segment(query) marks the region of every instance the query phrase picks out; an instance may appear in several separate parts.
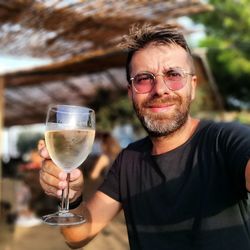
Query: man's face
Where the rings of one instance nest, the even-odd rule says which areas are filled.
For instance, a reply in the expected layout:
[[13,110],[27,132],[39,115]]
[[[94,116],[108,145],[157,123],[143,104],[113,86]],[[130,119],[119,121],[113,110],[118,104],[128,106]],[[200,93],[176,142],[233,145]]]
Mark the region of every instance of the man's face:
[[[130,84],[128,88],[128,94],[132,100],[135,111],[142,124],[150,136],[157,137],[162,136],[166,136],[178,130],[186,121],[188,117],[190,105],[195,96],[196,76],[186,75],[184,87],[176,91],[173,91],[167,88],[162,76],[156,76],[156,81],[154,86],[150,92],[143,94],[137,92]],[[130,64],[131,72],[131,77],[133,77],[139,73],[146,72],[150,72],[154,74],[161,74],[170,68],[180,68],[187,72],[191,72],[191,67],[187,52],[182,47],[175,45],[159,45],[149,44],[148,46],[138,51],[134,54]]]

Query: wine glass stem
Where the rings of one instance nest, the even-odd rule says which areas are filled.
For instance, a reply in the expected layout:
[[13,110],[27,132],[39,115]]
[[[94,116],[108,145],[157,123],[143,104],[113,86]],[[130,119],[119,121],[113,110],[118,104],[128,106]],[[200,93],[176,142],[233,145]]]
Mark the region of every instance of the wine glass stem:
[[69,185],[70,177],[70,173],[67,173],[67,177],[66,179],[67,183],[67,187],[66,188],[62,190],[61,205],[60,213],[61,211],[61,213],[65,213],[69,211]]

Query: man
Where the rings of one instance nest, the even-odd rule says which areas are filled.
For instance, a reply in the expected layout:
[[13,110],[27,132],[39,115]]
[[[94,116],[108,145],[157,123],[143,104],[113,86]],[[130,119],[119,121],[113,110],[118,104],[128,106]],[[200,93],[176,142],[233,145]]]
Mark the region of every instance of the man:
[[[196,80],[193,63],[190,51],[182,35],[175,29],[171,27],[156,27],[144,26],[133,30],[126,40],[128,51],[127,66],[128,94],[133,103],[134,109],[143,126],[148,133],[147,137],[130,145],[120,153],[113,165],[104,183],[90,200],[74,209],[74,212],[83,213],[87,216],[87,223],[73,227],[63,227],[62,231],[67,243],[73,247],[83,246],[105,227],[110,220],[122,209],[124,210],[131,249],[181,250],[192,249],[221,250],[250,249],[250,211],[247,198],[247,193],[250,189],[250,165],[248,161],[250,154],[250,129],[245,126],[234,123],[216,123],[209,121],[200,121],[191,117],[189,113],[189,107],[195,96]],[[65,175],[50,160],[46,160],[43,165],[40,180],[42,186],[47,193],[53,195],[60,195],[61,189],[65,187]],[[76,204],[81,192],[83,177],[79,171],[75,170],[71,177],[71,201]],[[41,155],[48,157],[45,147],[40,147]]]

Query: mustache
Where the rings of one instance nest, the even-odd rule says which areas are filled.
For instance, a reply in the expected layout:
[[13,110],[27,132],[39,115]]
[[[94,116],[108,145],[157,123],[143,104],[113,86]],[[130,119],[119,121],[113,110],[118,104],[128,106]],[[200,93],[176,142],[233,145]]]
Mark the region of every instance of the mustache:
[[180,103],[180,98],[176,96],[168,96],[166,97],[155,97],[149,100],[144,101],[143,104],[144,107],[148,107],[154,105],[163,104],[167,104]]

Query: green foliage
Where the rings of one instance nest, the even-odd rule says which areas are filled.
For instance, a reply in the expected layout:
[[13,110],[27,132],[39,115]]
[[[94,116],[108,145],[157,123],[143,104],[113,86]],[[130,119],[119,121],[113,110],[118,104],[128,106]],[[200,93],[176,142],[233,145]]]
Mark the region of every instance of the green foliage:
[[40,139],[44,137],[42,133],[33,132],[35,133],[27,132],[21,132],[19,136],[17,142],[17,148],[20,154],[22,155],[29,152],[30,151],[37,148],[37,144]]
[[243,111],[242,112],[238,112],[237,115],[236,115],[234,120],[239,121],[241,123],[245,124],[250,125],[250,116],[249,112]]
[[102,131],[109,131],[113,129],[116,125],[131,124],[135,130],[140,130],[141,127],[133,109],[131,102],[127,95],[127,91],[120,91],[116,92],[106,89],[100,89],[97,94],[90,106],[94,107],[96,114],[96,120],[97,130]]
[[214,106],[214,99],[208,93],[212,92],[211,91],[208,84],[202,84],[202,86],[197,87],[196,92],[195,100],[193,102],[191,106],[191,114],[195,116],[202,111],[204,112],[209,111],[215,110],[216,109]]
[[229,100],[236,99],[250,104],[250,44],[250,0],[208,0],[209,3],[214,6],[214,11],[200,14],[193,17],[194,21],[204,24],[207,36],[205,38],[201,43],[200,46],[208,48],[208,58],[220,91],[228,108],[236,108],[236,102],[232,102]]

